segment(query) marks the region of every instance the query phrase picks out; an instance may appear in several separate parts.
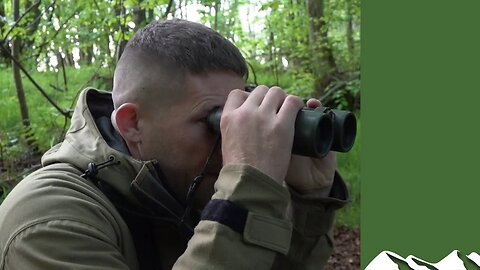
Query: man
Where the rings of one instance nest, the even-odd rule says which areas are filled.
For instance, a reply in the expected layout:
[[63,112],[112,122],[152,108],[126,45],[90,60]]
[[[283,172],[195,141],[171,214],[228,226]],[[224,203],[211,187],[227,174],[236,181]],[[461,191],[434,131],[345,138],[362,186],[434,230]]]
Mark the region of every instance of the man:
[[[199,24],[181,20],[152,23],[139,31],[129,42],[116,68],[112,94],[87,88],[81,95],[64,141],[47,152],[42,159],[43,168],[26,178],[9,194],[0,209],[0,269],[322,269],[330,253],[333,243],[331,233],[334,211],[343,205],[347,197],[345,185],[335,172],[335,157],[332,153],[320,160],[291,155],[295,116],[304,105],[298,97],[286,95],[282,88],[259,86],[250,93],[242,91],[247,70],[245,62],[237,48],[214,31]],[[217,107],[223,107],[221,123],[221,140],[207,124],[207,115]],[[307,107],[319,106],[319,100],[309,100]]]

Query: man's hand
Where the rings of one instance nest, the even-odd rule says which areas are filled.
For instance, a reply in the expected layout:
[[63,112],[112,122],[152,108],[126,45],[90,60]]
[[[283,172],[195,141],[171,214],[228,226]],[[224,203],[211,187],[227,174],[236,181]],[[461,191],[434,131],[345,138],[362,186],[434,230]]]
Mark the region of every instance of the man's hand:
[[295,118],[298,112],[303,106],[303,102],[296,96],[288,96],[280,87],[273,87],[259,86],[250,93],[239,90],[233,90],[229,95],[223,110],[220,126],[222,135],[222,152],[224,165],[239,163],[248,164],[258,169],[280,183],[284,181],[290,161],[293,142]]
[[[289,167],[285,181],[288,184],[298,192],[302,194],[307,194],[318,193],[324,191],[327,195],[333,182],[336,165],[336,156],[334,152],[330,152],[327,156],[319,159],[296,155],[292,155]],[[320,101],[315,99],[310,99],[307,103],[307,107],[311,108],[315,108],[321,105]]]

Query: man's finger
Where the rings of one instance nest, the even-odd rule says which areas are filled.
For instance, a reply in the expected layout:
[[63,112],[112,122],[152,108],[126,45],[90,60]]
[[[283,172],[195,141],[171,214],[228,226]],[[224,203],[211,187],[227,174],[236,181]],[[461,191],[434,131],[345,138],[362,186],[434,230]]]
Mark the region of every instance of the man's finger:
[[285,99],[278,113],[279,120],[285,123],[294,123],[299,110],[303,107],[303,103],[302,101],[299,97],[291,95],[288,95]]
[[263,101],[260,106],[260,110],[261,109],[267,112],[277,113],[282,105],[287,95],[284,91],[284,90],[279,87],[273,87],[268,90],[268,91]]
[[256,87],[250,94],[245,102],[246,105],[252,105],[256,107],[260,106],[260,105],[265,97],[269,89],[267,86],[262,85],[257,87]]
[[307,101],[306,106],[309,108],[316,108],[322,106],[321,101],[317,99],[312,98]]
[[229,111],[234,110],[241,106],[249,96],[249,93],[241,90],[239,89],[235,89],[230,92],[228,96],[227,100],[224,106],[224,111]]

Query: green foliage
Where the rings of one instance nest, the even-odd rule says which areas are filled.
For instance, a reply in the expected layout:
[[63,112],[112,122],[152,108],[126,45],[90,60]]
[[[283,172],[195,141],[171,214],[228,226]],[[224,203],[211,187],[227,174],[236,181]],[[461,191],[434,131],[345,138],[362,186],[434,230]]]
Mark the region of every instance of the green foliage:
[[359,74],[353,74],[348,78],[342,80],[338,80],[330,84],[326,91],[328,93],[330,89],[334,90],[332,95],[325,98],[324,103],[329,106],[345,110],[350,110],[354,111],[360,109],[360,79]]
[[[324,8],[324,16],[320,19],[326,23],[322,31],[328,32],[328,38],[312,44],[312,35],[311,24],[320,20],[316,18],[309,18],[307,7],[304,1],[275,0],[264,2],[258,7],[258,11],[268,13],[261,21],[253,19],[253,23],[263,23],[265,26],[261,32],[250,31],[242,33],[244,38],[236,41],[249,62],[262,63],[254,66],[258,74],[267,73],[276,78],[275,83],[280,77],[287,76],[290,80],[287,85],[280,84],[291,93],[304,97],[315,96],[314,89],[314,82],[316,78],[314,74],[315,66],[318,57],[313,56],[323,54],[324,48],[331,48],[336,66],[334,77],[350,77],[345,75],[359,73],[360,37],[359,31],[360,21],[360,0],[322,0]],[[328,103],[341,108],[359,108],[359,82],[348,82],[346,87],[339,88],[329,99]],[[348,78],[333,79],[327,88],[333,88],[338,80],[349,81]]]
[[[28,80],[23,79],[28,104],[31,111],[30,115],[31,129],[26,132],[20,120],[20,112],[14,86],[13,78],[10,70],[4,69],[0,69],[0,80],[2,83],[0,86],[0,95],[3,97],[0,100],[0,115],[2,115],[2,121],[0,121],[0,142],[2,146],[3,157],[7,157],[11,160],[20,160],[26,156],[28,147],[25,138],[29,135],[33,135],[38,148],[43,151],[49,148],[61,140],[66,128],[68,128],[69,122],[61,113],[54,109]],[[106,87],[106,81],[111,75],[109,70],[99,70],[97,75],[97,67],[84,67],[80,69],[69,67],[66,70],[66,76],[69,78],[68,85],[69,92],[65,91],[61,74],[57,72],[34,73],[33,77],[39,84],[45,86],[45,89],[50,96],[59,106],[65,110],[72,109],[78,92],[88,85],[102,89]]]

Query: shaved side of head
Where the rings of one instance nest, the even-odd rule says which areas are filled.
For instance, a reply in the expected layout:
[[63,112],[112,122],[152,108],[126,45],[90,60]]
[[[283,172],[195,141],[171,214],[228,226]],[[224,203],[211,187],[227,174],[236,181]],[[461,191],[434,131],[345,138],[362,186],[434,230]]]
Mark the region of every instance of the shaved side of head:
[[229,41],[214,30],[201,24],[178,19],[163,21],[154,21],[137,32],[128,43],[117,65],[114,76],[114,84],[112,92],[115,110],[125,103],[133,103],[138,105],[143,109],[147,110],[152,107],[161,109],[163,104],[170,104],[176,99],[185,95],[185,75],[190,74],[195,75],[221,71],[232,72],[244,78],[249,74],[245,60],[238,49]]
[[121,105],[128,102],[138,104],[144,106],[168,104],[172,99],[178,98],[183,91],[184,83],[185,71],[170,65],[163,60],[158,58],[155,53],[147,50],[142,50],[135,48],[127,48],[122,55],[114,74],[114,82],[112,94],[115,110]]

